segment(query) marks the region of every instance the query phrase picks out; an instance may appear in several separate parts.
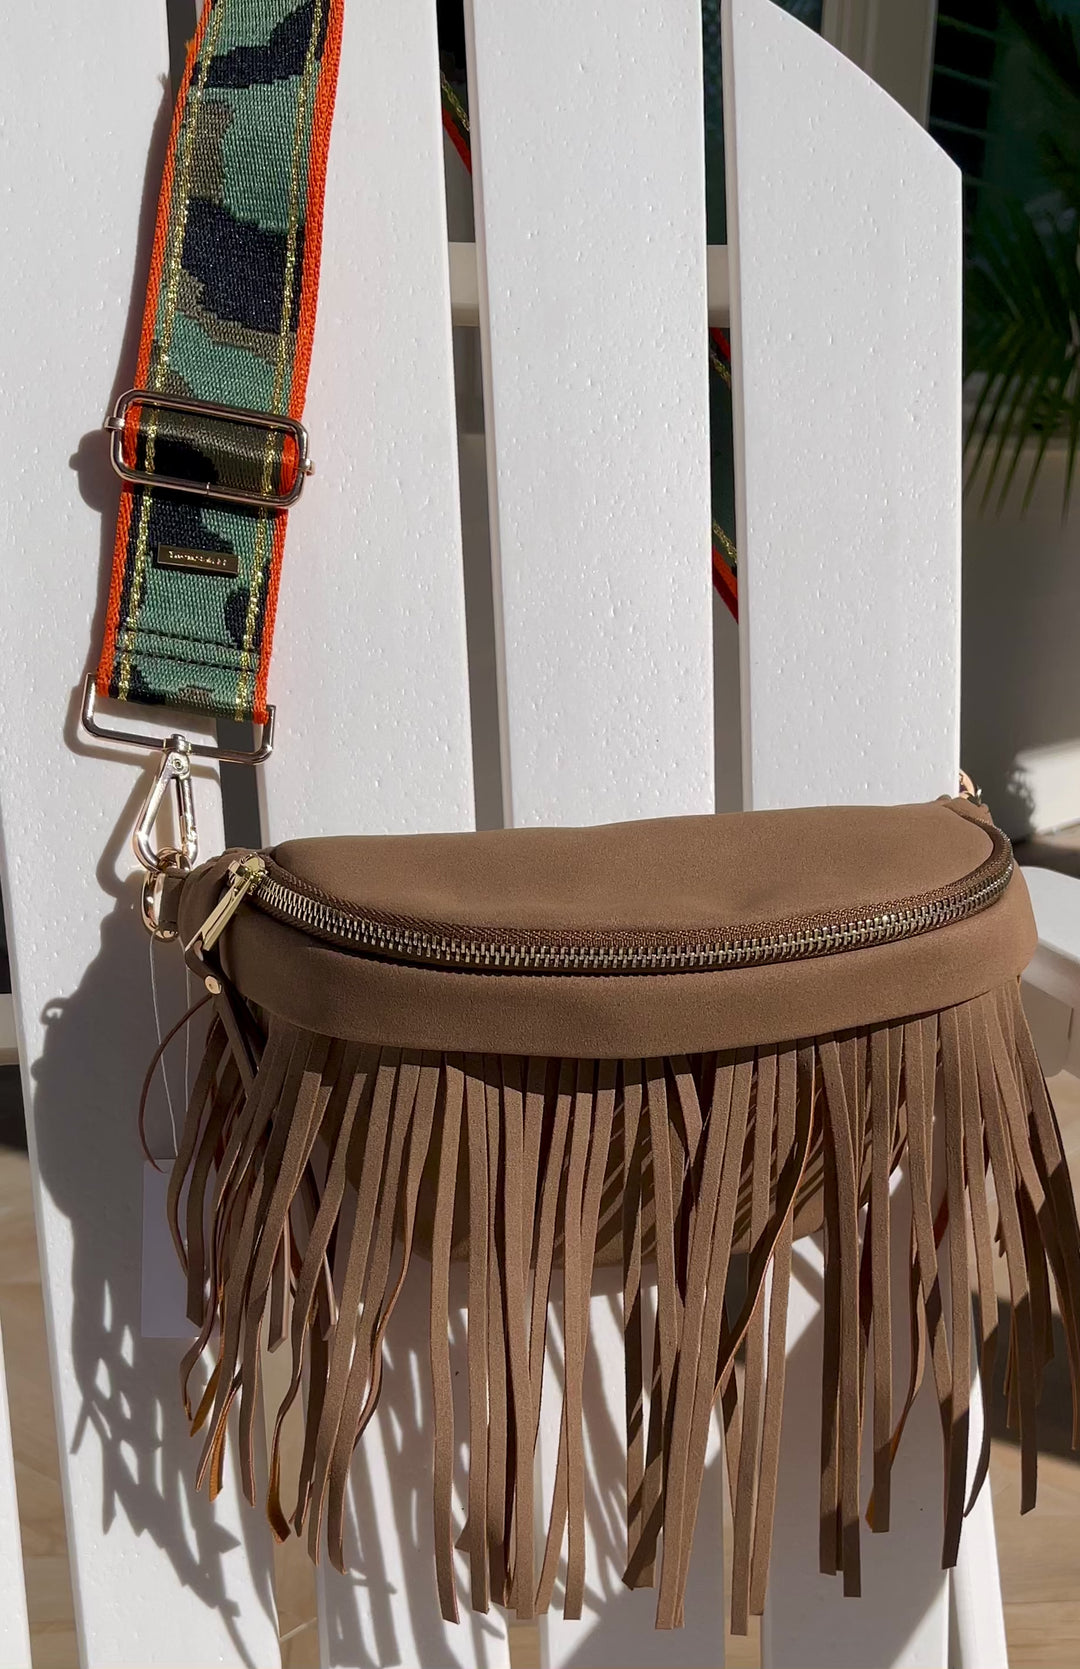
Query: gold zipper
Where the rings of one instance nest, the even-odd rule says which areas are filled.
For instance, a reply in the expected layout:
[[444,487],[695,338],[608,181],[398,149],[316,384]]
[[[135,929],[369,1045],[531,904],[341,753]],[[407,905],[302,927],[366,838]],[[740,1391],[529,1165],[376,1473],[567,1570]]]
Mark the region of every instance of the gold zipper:
[[206,951],[216,941],[246,898],[264,912],[319,939],[355,953],[419,965],[466,971],[542,974],[613,975],[708,971],[802,960],[913,937],[980,912],[998,900],[1012,877],[1013,860],[1008,838],[989,825],[993,853],[972,875],[932,891],[887,904],[845,912],[827,912],[723,930],[708,938],[652,932],[569,933],[546,937],[537,931],[451,927],[366,914],[300,881],[257,853],[231,864],[226,892],[195,937]]
[[225,891],[186,949],[199,942],[204,952],[212,948],[244,899],[260,877],[266,873],[266,864],[259,854],[251,854],[245,858],[236,860],[229,866],[227,883]]

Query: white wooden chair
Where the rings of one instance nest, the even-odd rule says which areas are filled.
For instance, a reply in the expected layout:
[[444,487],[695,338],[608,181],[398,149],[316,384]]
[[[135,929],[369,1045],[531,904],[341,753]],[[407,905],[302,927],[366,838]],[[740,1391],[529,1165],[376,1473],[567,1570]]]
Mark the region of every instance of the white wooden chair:
[[[712,259],[714,312],[730,304],[734,351],[740,555],[740,636],[710,601],[700,0],[468,0],[477,248],[447,256],[434,0],[349,0],[329,181],[321,301],[308,408],[320,474],[291,525],[272,682],[280,741],[262,777],[264,833],[468,828],[474,817],[474,772],[498,770],[507,822],[580,822],[704,810],[738,799],[737,784],[714,780],[714,710],[731,730],[740,667],[743,782],[748,805],[924,799],[953,787],[958,763],[960,193],[955,169],[861,73],[765,0],[726,0],[724,21],[730,247]],[[166,121],[164,8],[146,0],[49,0],[12,12],[0,71],[5,235],[0,245],[0,424],[7,467],[0,527],[6,605],[0,623],[0,793],[4,868],[82,1663],[88,1667],[280,1663],[268,1529],[227,1487],[214,1512],[192,1489],[194,1455],[176,1398],[176,1342],[145,1336],[140,1322],[142,1176],[132,1110],[155,1030],[128,838],[145,764],[79,736],[78,697],[102,603],[116,492],[96,429],[111,392],[129,382]],[[938,1569],[939,1451],[931,1420],[906,1438],[893,1533],[866,1546],[866,1599],[848,1603],[816,1570],[816,1515],[799,1454],[816,1455],[813,1246],[791,1320],[792,1390],[764,1652],[769,1665],[942,1665],[948,1656],[949,1583]],[[322,1659],[326,1665],[508,1665],[502,1614],[439,1622],[431,1570],[423,1375],[415,1393],[407,1330],[426,1327],[423,1279],[399,1309],[388,1384],[356,1469],[353,1509],[363,1575],[319,1577]],[[585,1619],[541,1625],[546,1666],[722,1665],[721,1482],[715,1465],[680,1636],[653,1634],[653,1595],[620,1590],[614,1454],[621,1407],[615,1307],[603,1293],[594,1302],[592,1549]],[[473,750],[451,345],[453,311],[479,318],[483,358],[495,636],[472,620],[473,663],[494,656],[499,696],[497,759]],[[960,1568],[952,1662],[992,1669],[1005,1658],[994,1580],[979,1590]],[[15,1602],[0,1605],[0,1661],[25,1663],[25,1627]],[[215,784],[197,782],[205,852],[222,839]],[[993,1564],[988,1494],[963,1558]],[[10,1538],[0,1541],[0,1601],[19,1590]],[[160,959],[161,1009],[178,1013],[183,992]],[[11,1495],[0,1452],[0,1524]]]

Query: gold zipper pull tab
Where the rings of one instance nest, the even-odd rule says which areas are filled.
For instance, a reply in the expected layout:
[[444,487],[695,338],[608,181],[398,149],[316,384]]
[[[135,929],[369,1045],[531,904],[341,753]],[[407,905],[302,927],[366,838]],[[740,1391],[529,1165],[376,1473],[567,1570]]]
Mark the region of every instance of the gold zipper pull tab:
[[248,893],[266,873],[265,861],[257,853],[230,864],[227,888],[214,908],[185,948],[189,951],[193,945],[199,944],[203,954],[212,948]]

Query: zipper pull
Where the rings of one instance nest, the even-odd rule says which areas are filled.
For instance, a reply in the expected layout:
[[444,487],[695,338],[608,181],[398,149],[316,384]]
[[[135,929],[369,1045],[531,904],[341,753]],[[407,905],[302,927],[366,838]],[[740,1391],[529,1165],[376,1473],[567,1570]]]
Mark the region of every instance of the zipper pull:
[[203,954],[212,948],[246,896],[266,873],[266,866],[261,856],[253,854],[242,860],[237,860],[229,866],[227,887],[218,902],[185,949],[190,950],[193,944],[199,943]]

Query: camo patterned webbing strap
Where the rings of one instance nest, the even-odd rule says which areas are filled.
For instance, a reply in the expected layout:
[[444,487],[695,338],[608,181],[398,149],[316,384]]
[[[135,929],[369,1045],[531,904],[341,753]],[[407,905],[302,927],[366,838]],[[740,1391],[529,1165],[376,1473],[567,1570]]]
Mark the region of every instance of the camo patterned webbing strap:
[[[164,170],[135,386],[174,396],[298,418],[302,414],[315,318],[325,171],[339,54],[343,0],[206,0],[179,92]],[[267,680],[286,514],[150,487],[124,484],[97,689],[104,696],[265,722]],[[128,412],[121,441],[126,463],[163,476],[250,486],[285,494],[297,478],[296,441],[265,429],[165,412],[144,403]]]

